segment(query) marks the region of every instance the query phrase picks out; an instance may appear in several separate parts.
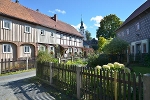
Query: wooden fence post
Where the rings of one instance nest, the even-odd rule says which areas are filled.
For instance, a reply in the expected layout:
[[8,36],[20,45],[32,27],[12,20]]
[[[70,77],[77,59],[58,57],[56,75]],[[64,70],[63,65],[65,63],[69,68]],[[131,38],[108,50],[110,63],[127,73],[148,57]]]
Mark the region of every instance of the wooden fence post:
[[0,70],[0,74],[1,76],[2,68],[2,60],[1,58]]
[[144,95],[143,100],[150,100],[150,85],[149,87],[150,83],[150,74],[144,74],[143,77],[143,97]]
[[114,90],[115,96],[115,100],[117,100],[117,71],[114,71]]
[[76,76],[77,88],[77,99],[81,100],[79,99],[81,99],[80,93],[82,92],[80,91],[81,85],[81,75],[80,74],[81,70],[81,66],[77,66],[76,72]]
[[52,74],[53,76],[52,72],[53,74],[52,67],[52,62],[49,63],[50,71],[50,86],[52,83]]
[[28,70],[28,56],[26,59],[26,70]]
[[58,61],[58,63],[61,63],[61,60],[59,56]]

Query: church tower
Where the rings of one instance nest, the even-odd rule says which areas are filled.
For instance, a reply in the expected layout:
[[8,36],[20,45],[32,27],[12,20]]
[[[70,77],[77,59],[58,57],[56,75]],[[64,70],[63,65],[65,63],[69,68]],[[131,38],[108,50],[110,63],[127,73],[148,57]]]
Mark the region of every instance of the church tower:
[[81,19],[81,20],[80,32],[83,36],[84,38],[82,39],[86,41],[87,40],[86,37],[84,28],[82,18]]

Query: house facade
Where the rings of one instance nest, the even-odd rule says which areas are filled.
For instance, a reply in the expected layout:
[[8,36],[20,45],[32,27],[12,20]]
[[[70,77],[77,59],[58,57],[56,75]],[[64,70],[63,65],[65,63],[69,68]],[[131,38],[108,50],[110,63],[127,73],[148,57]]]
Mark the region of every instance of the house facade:
[[149,53],[150,51],[150,45],[149,47],[150,41],[150,0],[147,0],[147,1],[134,11],[124,22],[120,28],[116,31],[117,33],[117,37],[118,37],[124,40],[130,44],[130,46],[128,50],[128,53],[131,54],[135,55],[138,54],[145,53]]
[[19,4],[18,0],[15,1],[17,2],[11,2],[11,0],[0,0],[0,57],[1,59],[6,58],[10,58],[17,59],[27,57],[36,57],[39,49],[45,51],[46,49],[55,57],[60,57],[65,55],[66,54],[75,54],[73,53],[79,54],[82,52],[83,48],[83,37],[75,28],[68,24],[57,19],[57,15],[52,16],[48,16],[41,13],[37,10],[37,11],[32,10]]

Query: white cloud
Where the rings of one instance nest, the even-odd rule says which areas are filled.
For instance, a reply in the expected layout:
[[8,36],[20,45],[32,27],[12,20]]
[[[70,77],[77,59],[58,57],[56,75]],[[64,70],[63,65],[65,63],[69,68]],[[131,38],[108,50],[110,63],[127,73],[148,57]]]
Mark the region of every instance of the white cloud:
[[52,13],[56,13],[56,12],[64,14],[66,14],[66,11],[58,9],[56,9],[53,11],[49,10],[48,12]]
[[100,26],[100,21],[104,18],[101,16],[94,16],[96,17],[92,17],[90,20],[90,21],[94,21],[96,23],[94,25],[98,27]]
[[54,11],[48,10],[50,11],[47,12],[54,13],[56,12]]
[[[72,26],[78,30],[80,29],[81,24],[80,23],[76,25],[70,25]],[[84,28],[86,31],[87,27],[86,24],[83,23]]]
[[56,9],[55,10],[56,12],[64,14],[66,13],[64,10]]

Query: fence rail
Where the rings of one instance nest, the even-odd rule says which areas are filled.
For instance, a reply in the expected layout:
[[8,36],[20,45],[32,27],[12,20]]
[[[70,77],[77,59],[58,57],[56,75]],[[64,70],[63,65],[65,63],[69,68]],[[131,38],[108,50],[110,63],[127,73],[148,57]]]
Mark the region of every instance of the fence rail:
[[35,59],[29,59],[27,58],[25,59],[16,60],[12,59],[1,59],[0,62],[0,74],[2,74],[16,71],[20,70],[31,69],[29,68],[34,68],[36,63]]
[[79,99],[86,100],[133,100],[143,100],[143,77],[141,74],[137,75],[134,73],[126,73],[122,71],[113,71],[103,70],[88,69],[85,67],[81,67],[58,64],[50,63],[44,63],[42,64],[37,64],[37,76],[42,79],[45,80],[51,84],[49,85],[52,85],[58,88],[67,92],[67,94],[75,96]]

